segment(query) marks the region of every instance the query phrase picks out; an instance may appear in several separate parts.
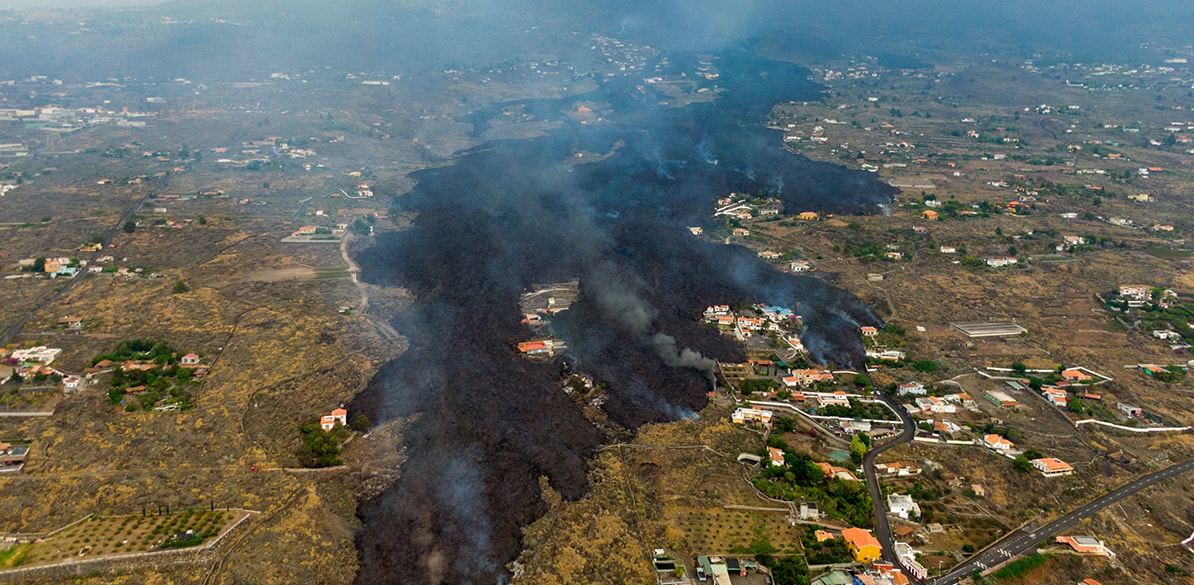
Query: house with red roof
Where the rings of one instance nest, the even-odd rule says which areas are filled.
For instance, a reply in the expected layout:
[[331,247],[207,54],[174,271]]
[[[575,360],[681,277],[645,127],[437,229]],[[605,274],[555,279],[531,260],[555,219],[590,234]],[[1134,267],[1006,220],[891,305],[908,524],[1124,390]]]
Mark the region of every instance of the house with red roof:
[[347,411],[341,407],[333,410],[328,414],[321,417],[320,426],[325,431],[330,431],[338,424],[342,426],[347,426]]

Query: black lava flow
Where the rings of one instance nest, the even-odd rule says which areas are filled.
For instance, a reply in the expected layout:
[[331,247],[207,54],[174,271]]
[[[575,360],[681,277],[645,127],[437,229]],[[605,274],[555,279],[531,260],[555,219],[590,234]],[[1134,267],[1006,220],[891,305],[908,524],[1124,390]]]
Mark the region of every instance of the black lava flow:
[[[351,408],[379,421],[419,414],[404,432],[407,459],[395,484],[359,507],[363,526],[357,537],[361,568],[356,583],[494,584],[507,580],[506,564],[520,553],[520,530],[546,512],[538,484],[542,476],[566,499],[579,498],[587,492],[586,460],[607,436],[583,416],[579,405],[560,389],[561,369],[567,366],[608,384],[604,413],[623,428],[693,416],[707,403],[712,360],[744,361],[742,347],[693,318],[709,304],[760,302],[795,308],[806,322],[805,342],[816,358],[845,366],[861,366],[864,358],[856,327],[877,324],[877,318],[856,298],[815,278],[780,273],[744,247],[712,243],[693,236],[687,226],[713,227],[710,213],[714,200],[729,193],[769,191],[793,211],[873,212],[889,201],[893,191],[867,173],[812,161],[781,149],[778,135],[759,126],[774,103],[812,98],[817,90],[802,69],[735,49],[720,56],[721,85],[730,89],[717,103],[674,108],[657,105],[661,98],[629,82],[612,82],[590,95],[564,100],[523,102],[532,112],[564,123],[547,137],[492,142],[457,155],[452,165],[415,173],[417,188],[395,200],[395,212],[417,213],[413,229],[383,235],[359,258],[367,282],[407,288],[418,300],[392,321],[410,340],[410,350],[382,368]],[[554,331],[570,348],[552,364],[520,358],[512,345],[533,335],[520,321],[519,298],[532,284],[564,281],[580,278],[579,301],[553,320]],[[615,107],[614,121],[593,125],[573,124],[561,115],[579,100],[605,101]],[[487,118],[510,104],[500,104],[474,114],[471,120],[481,132]],[[574,164],[580,151],[609,154],[597,162]],[[680,67],[688,58],[672,57]]]

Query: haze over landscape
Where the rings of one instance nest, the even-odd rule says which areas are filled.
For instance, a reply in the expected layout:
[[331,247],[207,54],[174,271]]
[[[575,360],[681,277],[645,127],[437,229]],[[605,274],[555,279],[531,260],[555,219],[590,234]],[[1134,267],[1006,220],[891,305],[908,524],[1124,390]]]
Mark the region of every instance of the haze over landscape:
[[1194,284],[1184,230],[1194,228],[1194,4],[1172,1],[802,1],[531,2],[522,0],[0,2],[0,355],[0,509],[22,511],[0,519],[0,578],[31,582],[468,584],[517,583],[949,583],[1187,583],[1194,567],[1194,505],[1187,356],[1194,336]]

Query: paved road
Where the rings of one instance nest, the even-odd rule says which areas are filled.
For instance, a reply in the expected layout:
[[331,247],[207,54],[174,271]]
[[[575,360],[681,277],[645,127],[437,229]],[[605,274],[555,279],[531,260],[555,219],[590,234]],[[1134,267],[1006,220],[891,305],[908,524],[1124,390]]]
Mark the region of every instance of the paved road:
[[875,521],[874,534],[882,546],[883,559],[898,565],[898,560],[895,555],[894,542],[887,516],[886,502],[882,498],[881,491],[874,467],[876,457],[885,451],[897,445],[913,441],[917,428],[916,423],[904,407],[898,404],[885,394],[876,393],[876,397],[881,400],[894,410],[901,419],[903,426],[903,431],[899,436],[870,450],[864,457],[863,466],[870,493],[873,500]]
[[[1143,477],[1131,483],[1125,485],[1040,528],[1027,527],[1010,533],[994,545],[956,567],[949,573],[932,581],[932,585],[943,585],[955,583],[968,576],[975,570],[985,570],[1036,548],[1039,543],[1046,540],[1052,540],[1054,536],[1075,525],[1080,521],[1152,485],[1194,469],[1194,459]],[[884,544],[886,553],[886,543],[880,539]]]

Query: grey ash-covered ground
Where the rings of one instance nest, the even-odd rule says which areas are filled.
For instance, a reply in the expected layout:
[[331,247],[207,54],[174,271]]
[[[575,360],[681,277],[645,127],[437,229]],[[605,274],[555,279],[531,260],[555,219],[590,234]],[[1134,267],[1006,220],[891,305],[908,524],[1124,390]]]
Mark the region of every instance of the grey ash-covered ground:
[[[776,136],[757,125],[773,102],[805,96],[812,89],[801,69],[734,50],[719,65],[732,91],[718,103],[679,109],[662,108],[627,85],[612,83],[585,99],[600,98],[617,105],[617,121],[598,128],[569,125],[543,138],[495,142],[459,155],[453,165],[416,173],[417,188],[395,201],[399,211],[417,212],[414,229],[383,235],[360,259],[367,281],[408,288],[419,300],[393,322],[411,341],[411,350],[383,368],[352,410],[370,412],[375,420],[421,414],[406,434],[408,459],[395,486],[361,506],[359,583],[496,583],[504,579],[504,565],[520,552],[520,529],[545,512],[537,481],[544,475],[565,498],[580,498],[587,490],[585,460],[605,438],[559,385],[562,361],[610,386],[604,412],[625,428],[692,415],[706,403],[713,359],[743,361],[742,348],[692,317],[709,304],[751,301],[796,307],[807,323],[806,342],[816,356],[846,366],[863,363],[856,326],[878,321],[857,299],[816,279],[779,273],[744,248],[711,243],[692,236],[687,225],[710,225],[711,202],[727,193],[770,191],[790,208],[868,212],[890,199],[890,189],[863,173],[811,161],[783,151]],[[580,277],[580,298],[552,325],[570,349],[553,364],[523,359],[512,346],[532,335],[520,321],[519,296],[534,283],[563,281]],[[617,142],[621,147],[597,163],[570,165],[574,152],[611,152]]]

